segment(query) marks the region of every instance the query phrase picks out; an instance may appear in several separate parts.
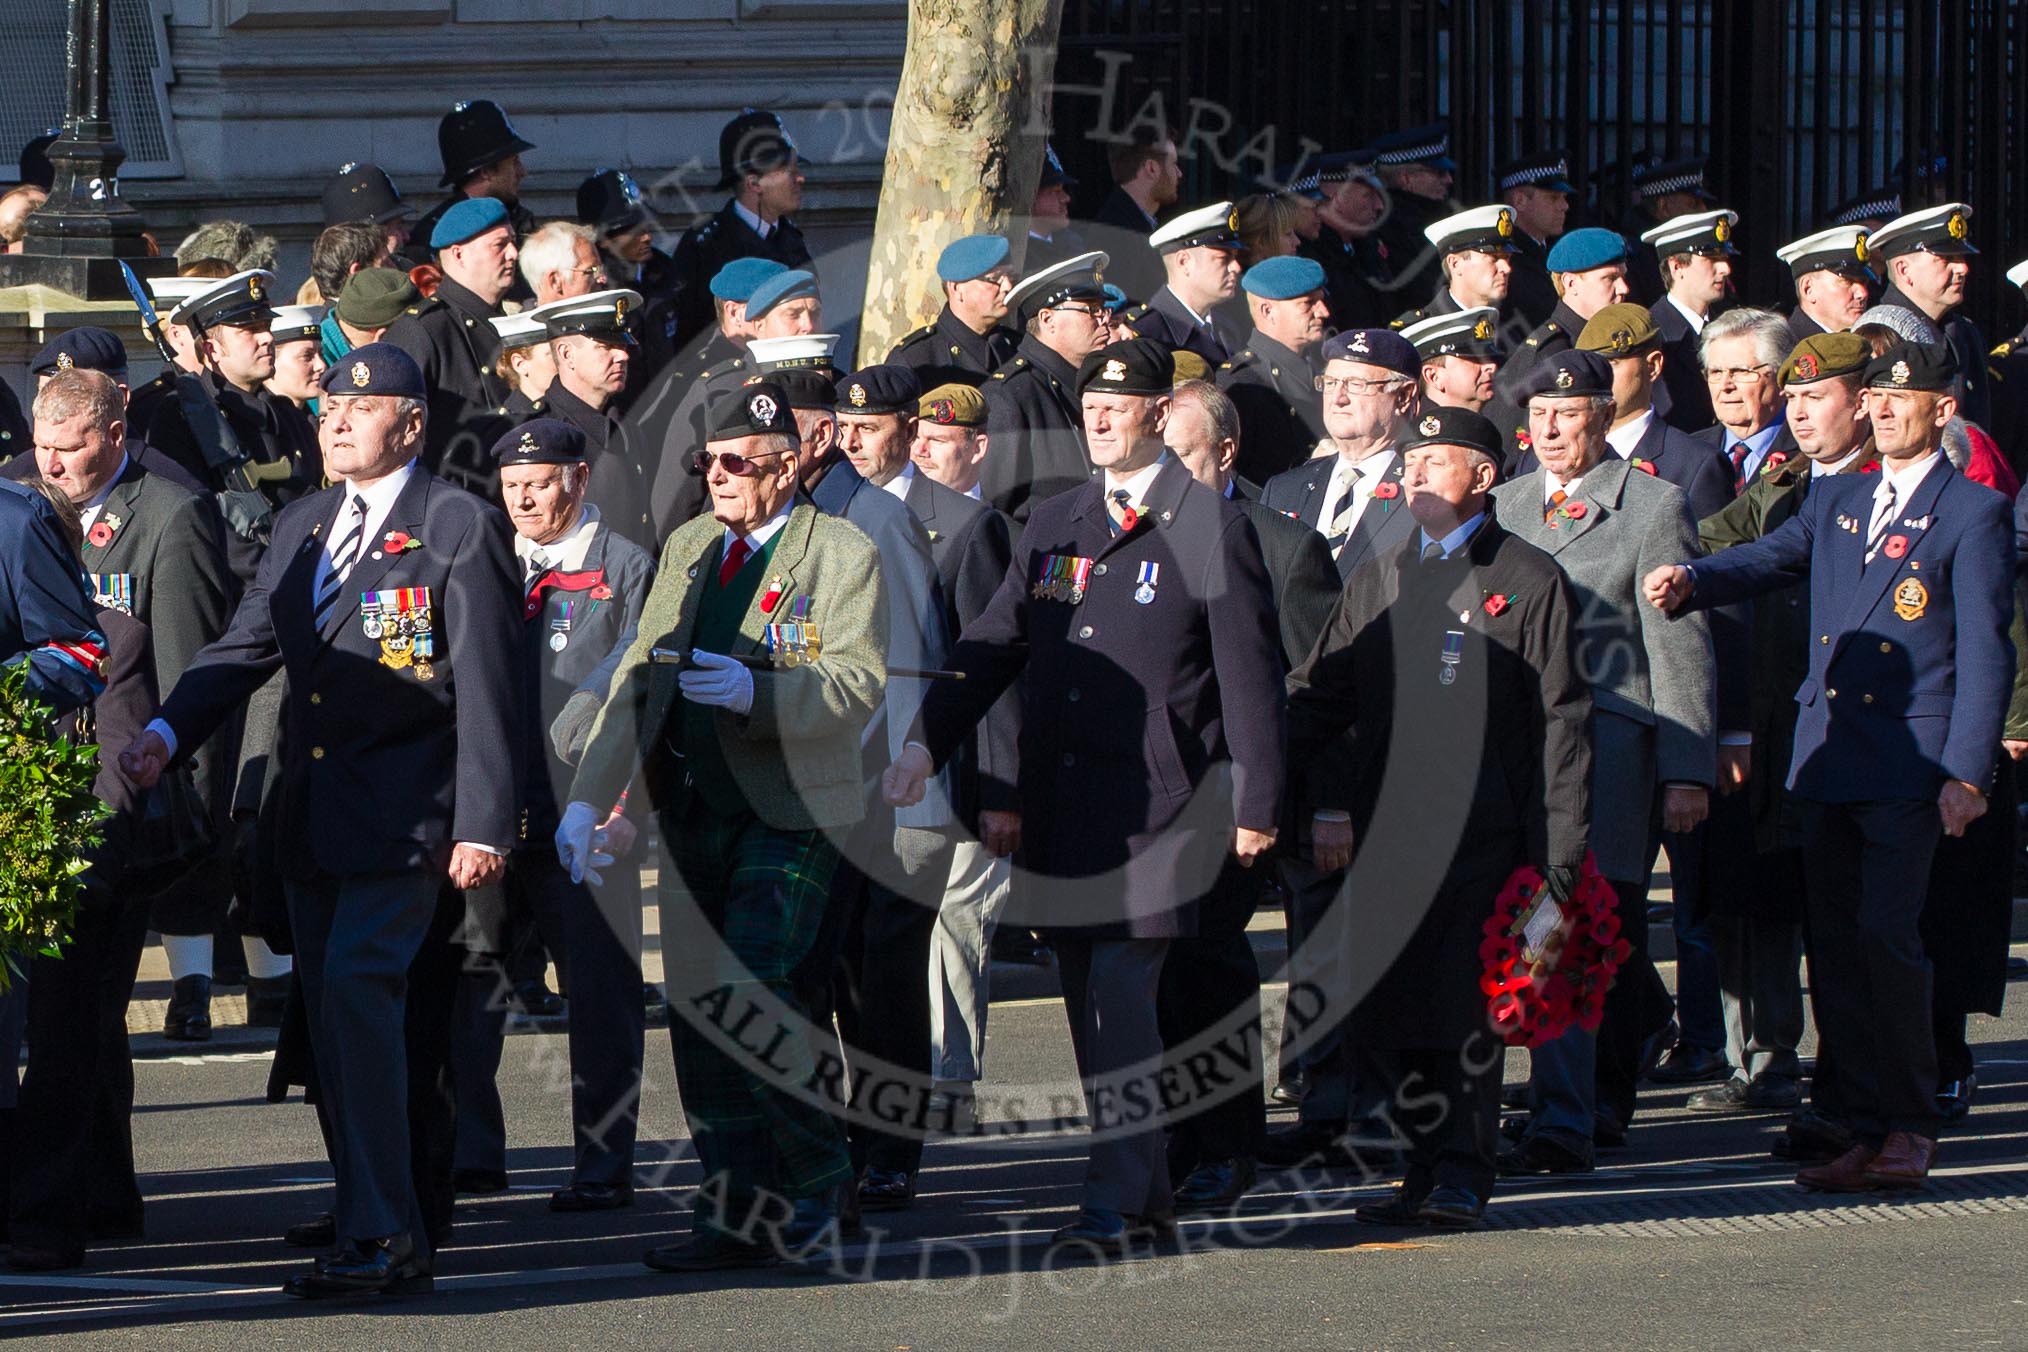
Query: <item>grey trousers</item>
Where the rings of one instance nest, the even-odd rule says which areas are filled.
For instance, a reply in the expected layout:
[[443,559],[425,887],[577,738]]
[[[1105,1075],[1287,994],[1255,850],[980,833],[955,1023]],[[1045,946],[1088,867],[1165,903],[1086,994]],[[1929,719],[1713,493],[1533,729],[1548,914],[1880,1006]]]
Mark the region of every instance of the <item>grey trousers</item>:
[[332,1129],[337,1231],[341,1239],[379,1239],[411,1231],[421,1243],[425,1228],[413,1187],[407,1101],[408,1079],[404,1023],[409,971],[429,931],[444,880],[440,874],[420,872],[286,883],[286,893],[314,1053]]
[[1129,1214],[1166,1214],[1174,1210],[1160,1113],[1142,1110],[1109,1076],[1130,1067],[1145,1066],[1150,1079],[1158,1072],[1163,1051],[1157,1011],[1160,971],[1170,942],[1166,939],[1090,939],[1056,933],[1050,939],[1057,955],[1071,1033],[1093,1133],[1083,1192],[1083,1206]]
[[951,872],[936,919],[929,961],[932,1073],[936,1081],[967,1082],[981,1080],[989,998],[990,942],[1011,891],[1011,859],[993,856],[977,841],[961,839],[955,843]]
[[1727,1055],[1737,1074],[1749,1079],[1763,1073],[1792,1078],[1801,1075],[1797,1048],[1804,1031],[1805,1018],[1800,972],[1802,937],[1801,924],[1794,919],[1722,914],[1708,917],[1714,934]]

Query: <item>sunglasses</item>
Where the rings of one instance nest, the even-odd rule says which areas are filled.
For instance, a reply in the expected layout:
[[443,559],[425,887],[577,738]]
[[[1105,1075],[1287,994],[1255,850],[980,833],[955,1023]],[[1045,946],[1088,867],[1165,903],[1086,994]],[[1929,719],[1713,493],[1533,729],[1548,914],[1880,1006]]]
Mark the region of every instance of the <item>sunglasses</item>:
[[728,474],[740,477],[747,477],[757,473],[760,467],[758,461],[761,457],[785,454],[780,451],[763,452],[760,456],[751,457],[729,452],[712,452],[708,450],[694,451],[692,464],[695,473],[708,476],[715,462],[721,465]]

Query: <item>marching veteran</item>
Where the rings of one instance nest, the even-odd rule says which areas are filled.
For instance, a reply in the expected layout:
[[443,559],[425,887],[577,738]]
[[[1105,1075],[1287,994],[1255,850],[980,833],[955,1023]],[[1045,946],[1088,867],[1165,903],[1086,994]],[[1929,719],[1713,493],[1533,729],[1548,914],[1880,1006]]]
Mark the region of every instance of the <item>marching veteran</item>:
[[[710,410],[708,442],[694,457],[710,493],[711,515],[690,521],[670,536],[634,642],[591,734],[556,835],[559,857],[575,880],[612,861],[599,825],[631,784],[648,794],[674,862],[664,877],[662,930],[677,1082],[706,1178],[688,1243],[652,1249],[644,1261],[669,1272],[764,1266],[853,1221],[852,1171],[843,1136],[822,1101],[807,1094],[817,1042],[792,977],[818,938],[842,840],[864,812],[859,743],[885,686],[886,603],[875,545],[849,522],[818,512],[798,491],[801,447],[786,393],[766,380],[723,393]],[[749,1017],[772,1032],[737,1059],[725,1049],[729,1024]]]

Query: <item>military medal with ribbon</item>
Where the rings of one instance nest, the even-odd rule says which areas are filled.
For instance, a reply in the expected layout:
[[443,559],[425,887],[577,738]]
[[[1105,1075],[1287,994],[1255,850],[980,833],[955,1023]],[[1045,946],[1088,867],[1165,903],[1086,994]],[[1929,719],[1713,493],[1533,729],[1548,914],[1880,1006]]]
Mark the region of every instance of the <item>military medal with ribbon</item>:
[[550,620],[549,626],[553,630],[547,644],[553,652],[562,653],[568,645],[576,603],[574,599],[564,599],[560,602],[557,615]]
[[1140,562],[1134,599],[1137,603],[1145,606],[1150,604],[1155,600],[1160,568],[1158,563],[1151,561]]
[[129,573],[90,573],[89,578],[93,589],[95,605],[129,615],[133,615],[133,575]]
[[1457,669],[1462,660],[1464,640],[1464,633],[1460,630],[1446,631],[1441,659],[1442,663],[1439,674],[1440,683],[1447,685],[1453,684],[1457,678]]
[[1077,604],[1083,600],[1093,563],[1091,559],[1071,556],[1049,555],[1044,557],[1040,570],[1041,575],[1031,594],[1037,599],[1049,599]]

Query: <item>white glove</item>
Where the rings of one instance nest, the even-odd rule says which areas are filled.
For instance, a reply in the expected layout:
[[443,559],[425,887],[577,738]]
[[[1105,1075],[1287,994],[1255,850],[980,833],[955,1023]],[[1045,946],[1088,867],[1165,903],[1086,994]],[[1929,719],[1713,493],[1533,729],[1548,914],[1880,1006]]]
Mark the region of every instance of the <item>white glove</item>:
[[596,870],[614,863],[614,857],[599,848],[605,844],[606,832],[599,827],[600,815],[591,804],[573,800],[565,809],[554,838],[560,863],[575,884],[587,881],[596,886],[603,882]]
[[750,712],[753,701],[753,674],[747,667],[730,657],[693,650],[691,667],[679,674],[679,687],[684,698],[702,705],[721,707],[742,715]]

